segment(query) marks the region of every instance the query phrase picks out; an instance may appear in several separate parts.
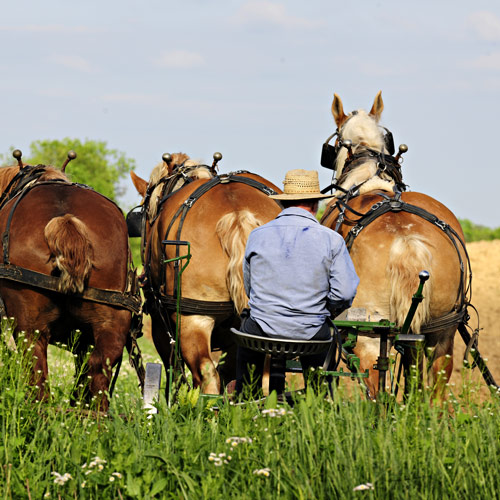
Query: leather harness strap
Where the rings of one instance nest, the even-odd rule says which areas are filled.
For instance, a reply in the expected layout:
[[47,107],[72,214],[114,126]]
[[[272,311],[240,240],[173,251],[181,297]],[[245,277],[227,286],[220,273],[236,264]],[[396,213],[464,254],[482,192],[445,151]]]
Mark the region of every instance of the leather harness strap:
[[[141,301],[140,296],[116,291],[86,287],[82,293],[66,293],[67,297],[84,299],[90,301],[124,308],[139,315],[141,308]],[[0,279],[5,279],[56,292],[60,292],[58,287],[60,278],[55,276],[51,276],[17,266],[0,264]]]
[[[25,166],[22,171],[16,175],[17,184],[11,181],[8,188],[13,190],[6,196],[2,195],[1,201],[4,206],[8,201],[15,199],[9,212],[5,230],[2,236],[3,256],[3,263],[0,263],[0,278],[5,279],[48,290],[58,292],[59,277],[51,276],[11,264],[9,258],[10,230],[14,213],[20,202],[29,191],[45,185],[57,185],[69,188],[76,187],[90,189],[90,187],[80,184],[68,182],[62,179],[53,179],[45,181],[38,181],[34,184],[30,184],[39,178],[44,171],[43,164],[36,167]],[[118,307],[124,308],[137,315],[141,315],[141,295],[134,291],[135,286],[131,286],[131,290],[123,292],[86,287],[83,293],[66,294],[69,296]],[[114,205],[121,215],[121,210],[116,203],[103,195],[95,192]],[[131,256],[129,251],[128,262],[128,267],[131,268]],[[19,175],[23,171],[23,175]]]
[[[244,170],[216,176],[200,186],[182,203],[170,221],[163,240],[167,240],[171,229],[175,222],[179,218],[179,224],[176,233],[176,241],[180,240],[184,222],[188,212],[197,201],[206,193],[217,185],[232,182],[237,182],[245,184],[259,190],[267,195],[276,194],[274,190],[254,179],[239,174],[250,173]],[[232,301],[219,302],[199,300],[180,297],[180,307],[183,313],[213,315],[230,314],[234,313],[234,305]],[[179,259],[174,262],[174,290],[173,295],[167,295],[160,290],[166,290],[165,275],[165,263],[166,257],[165,250],[162,249],[160,268],[160,274],[162,282],[159,288],[160,292],[152,289],[148,290],[146,295],[154,299],[152,303],[157,305],[160,303],[167,310],[175,310],[177,302]],[[146,257],[145,268],[149,275],[150,269],[150,252]],[[180,256],[180,245],[176,245],[176,257]],[[168,198],[168,193],[160,201],[161,206]],[[151,285],[151,277],[147,280]]]
[[[356,224],[349,232],[345,238],[346,246],[350,252],[355,239],[364,228],[383,214],[390,212],[398,212],[402,211],[416,215],[433,224],[443,231],[448,237],[455,248],[460,262],[460,283],[457,294],[458,307],[449,313],[428,323],[422,327],[422,334],[429,334],[464,322],[467,318],[467,306],[469,302],[468,295],[470,294],[472,278],[470,260],[466,249],[465,244],[457,233],[451,226],[431,213],[420,207],[405,202],[400,199],[401,193],[397,193],[395,197],[390,197],[383,193],[376,193],[384,199],[374,204],[366,213],[361,214],[344,203],[342,205],[349,210],[360,217],[356,222]],[[467,286],[465,286],[465,270],[463,258],[460,252],[459,245],[460,245],[465,255],[469,271],[469,275]]]

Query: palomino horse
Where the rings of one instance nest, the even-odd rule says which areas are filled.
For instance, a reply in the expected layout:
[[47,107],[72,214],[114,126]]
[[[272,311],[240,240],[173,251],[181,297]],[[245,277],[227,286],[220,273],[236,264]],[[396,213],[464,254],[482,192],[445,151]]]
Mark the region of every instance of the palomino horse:
[[[419,282],[418,273],[426,269],[431,276],[424,290],[425,299],[418,308],[411,325],[412,333],[425,335],[425,351],[428,357],[427,382],[439,395],[452,374],[454,334],[466,313],[468,284],[466,275],[468,262],[461,226],[453,213],[438,201],[424,194],[404,191],[398,160],[405,147],[401,145],[399,154],[394,158],[388,138],[389,131],[377,125],[384,107],[380,91],[369,113],[359,110],[346,115],[340,98],[335,94],[331,110],[337,126],[336,186],[340,186],[329,203],[322,218],[322,224],[338,230],[345,238],[360,281],[353,307],[366,309],[366,314],[374,321],[384,318],[402,326]],[[367,385],[370,396],[375,397],[378,386],[378,373],[372,369],[380,349],[375,338],[360,337],[355,351],[361,360],[361,368],[371,370]],[[403,361],[407,375],[409,366],[415,363],[414,349],[405,348]]]
[[[188,250],[180,245],[162,243],[166,240],[185,241],[190,243],[192,256],[182,275],[179,325],[180,355],[191,371],[194,385],[207,394],[219,394],[221,389],[220,378],[226,383],[235,378],[234,368],[235,356],[229,330],[231,326],[238,326],[238,314],[248,305],[243,283],[242,264],[246,242],[250,231],[275,217],[280,211],[278,204],[267,196],[273,192],[279,192],[278,188],[259,176],[245,172],[216,175],[214,168],[201,166],[181,154],[175,154],[154,169],[148,182],[131,173],[134,185],[143,198],[143,248],[146,307],[152,318],[152,338],[167,370],[172,365],[176,314],[177,261],[165,263],[167,259],[174,259]],[[218,372],[210,352],[217,348],[230,352]],[[178,179],[188,179],[192,182],[187,182],[178,190]]]
[[[115,203],[87,187],[71,183],[61,170],[41,165],[34,167],[22,164],[19,153],[19,166],[0,168],[0,230],[3,235],[3,259],[0,265],[0,312],[16,320],[15,336],[23,331],[33,344],[32,383],[38,387],[36,398],[43,399],[48,398],[48,378],[47,348],[49,343],[67,345],[75,355],[77,375],[73,397],[95,398],[100,409],[106,410],[108,406],[107,392],[110,387],[112,369],[121,359],[125,344],[130,349],[140,328],[140,297],[132,292],[135,274],[132,270],[126,223],[122,213]],[[71,335],[76,329],[82,332],[77,336]]]

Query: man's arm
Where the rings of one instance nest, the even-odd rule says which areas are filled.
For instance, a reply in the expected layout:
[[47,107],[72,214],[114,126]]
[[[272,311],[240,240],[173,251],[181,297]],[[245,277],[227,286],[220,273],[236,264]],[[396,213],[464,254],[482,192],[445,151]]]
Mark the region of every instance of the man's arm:
[[333,317],[338,316],[341,312],[350,307],[356,294],[359,279],[357,275],[351,258],[348,252],[344,241],[342,239],[338,242],[334,252],[330,272],[330,289],[327,298],[327,307]]

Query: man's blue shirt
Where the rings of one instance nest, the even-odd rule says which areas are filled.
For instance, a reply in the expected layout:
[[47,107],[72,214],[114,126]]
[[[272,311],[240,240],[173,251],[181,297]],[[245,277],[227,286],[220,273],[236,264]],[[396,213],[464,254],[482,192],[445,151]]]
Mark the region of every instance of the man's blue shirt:
[[282,211],[277,218],[253,230],[248,238],[243,266],[245,289],[249,299],[250,315],[269,336],[296,339],[310,339],[316,334],[330,314],[327,308],[327,301],[334,307],[345,307],[350,306],[355,295],[359,280],[343,239],[338,233],[320,224],[310,212],[297,207],[291,207]]

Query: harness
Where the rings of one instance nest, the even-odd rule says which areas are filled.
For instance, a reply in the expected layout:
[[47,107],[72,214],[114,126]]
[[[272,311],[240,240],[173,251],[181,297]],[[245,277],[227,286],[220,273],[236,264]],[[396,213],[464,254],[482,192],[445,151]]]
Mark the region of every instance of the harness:
[[[424,325],[421,330],[421,334],[429,334],[464,322],[468,320],[467,308],[470,303],[470,299],[472,275],[469,256],[463,241],[454,229],[448,224],[423,208],[404,202],[401,198],[401,192],[397,192],[392,198],[381,192],[375,193],[383,199],[376,203],[365,213],[360,213],[349,206],[347,202],[339,198],[325,217],[329,215],[335,208],[343,215],[347,210],[359,218],[350,222],[354,224],[345,238],[347,249],[350,251],[355,240],[362,230],[379,217],[385,213],[402,211],[416,215],[439,228],[449,239],[456,250],[460,265],[460,282],[457,294],[457,304],[451,312]],[[466,279],[466,270],[460,250],[461,247],[465,255],[469,272],[468,278]],[[342,221],[335,226],[337,232],[344,220],[343,216]]]
[[[179,257],[181,244],[180,240],[184,222],[189,211],[200,198],[209,191],[220,184],[226,184],[232,182],[238,182],[252,187],[268,195],[277,194],[274,190],[254,179],[242,175],[250,172],[242,170],[216,176],[200,186],[180,205],[170,221],[162,241],[163,243],[167,242],[171,230],[175,222],[179,221],[175,237],[171,243],[176,245],[175,256]],[[167,259],[165,248],[162,247],[160,270],[160,276],[161,282],[157,291],[152,285],[150,266],[151,262],[151,254],[150,250],[145,256],[144,267],[147,280],[144,290],[146,301],[146,308],[150,310],[152,308],[158,311],[162,308],[168,311],[176,311],[179,268],[180,264],[178,259],[174,261],[174,286],[172,295],[166,295],[165,263]],[[183,313],[192,314],[219,315],[234,314],[234,305],[232,301],[221,302],[200,300],[181,297],[180,302],[180,307]],[[143,254],[145,246],[145,226],[147,215],[147,207],[143,208],[142,240]],[[158,217],[160,212],[172,193],[167,193],[162,196],[156,217]]]

